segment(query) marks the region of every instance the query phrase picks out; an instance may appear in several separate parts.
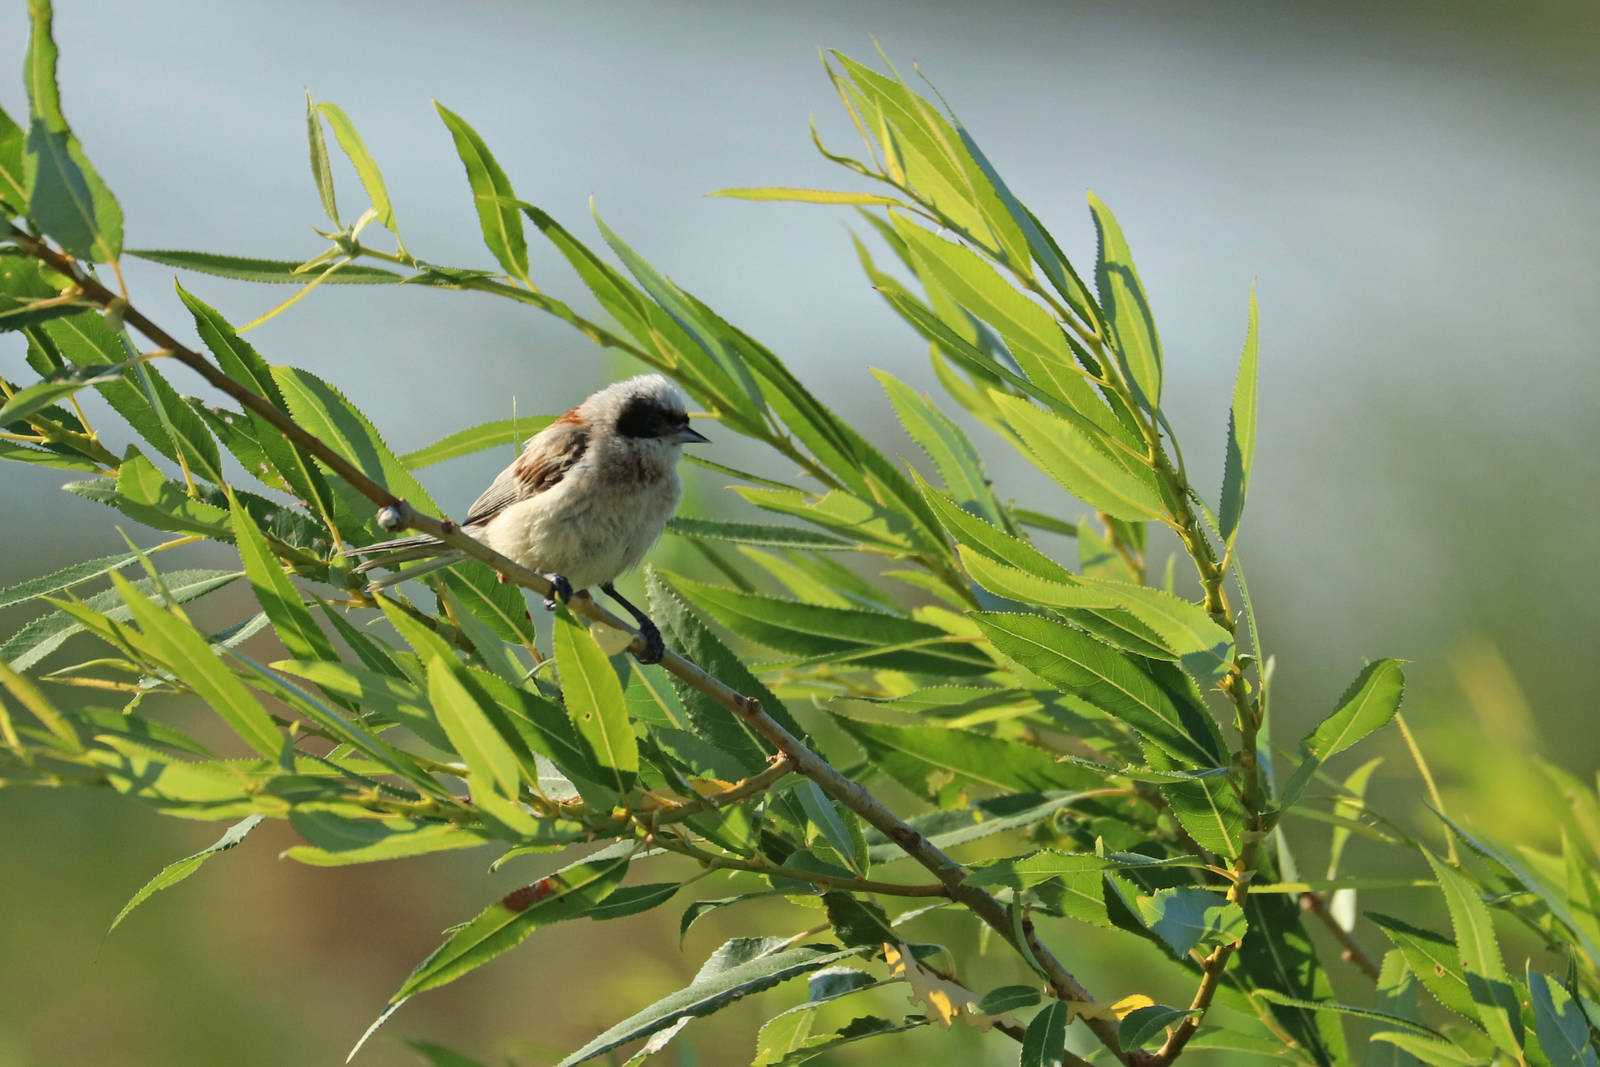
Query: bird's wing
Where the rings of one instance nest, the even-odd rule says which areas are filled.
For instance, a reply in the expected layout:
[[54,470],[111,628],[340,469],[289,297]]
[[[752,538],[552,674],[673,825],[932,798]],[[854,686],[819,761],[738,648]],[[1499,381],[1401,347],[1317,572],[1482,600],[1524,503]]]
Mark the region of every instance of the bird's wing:
[[575,408],[534,436],[518,459],[500,473],[486,491],[474,503],[462,525],[467,526],[483,525],[507,507],[545,491],[558,484],[569,470],[581,460],[588,447],[587,428],[577,419]]

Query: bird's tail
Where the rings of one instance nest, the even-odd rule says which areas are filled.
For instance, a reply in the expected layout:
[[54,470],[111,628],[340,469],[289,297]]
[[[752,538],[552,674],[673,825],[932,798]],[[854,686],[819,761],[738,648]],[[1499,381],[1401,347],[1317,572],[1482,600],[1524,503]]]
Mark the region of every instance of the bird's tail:
[[349,556],[374,556],[355,567],[355,573],[365,573],[377,567],[390,567],[411,561],[440,555],[443,548],[442,542],[429,535],[418,535],[386,541],[366,546],[347,548],[343,554]]

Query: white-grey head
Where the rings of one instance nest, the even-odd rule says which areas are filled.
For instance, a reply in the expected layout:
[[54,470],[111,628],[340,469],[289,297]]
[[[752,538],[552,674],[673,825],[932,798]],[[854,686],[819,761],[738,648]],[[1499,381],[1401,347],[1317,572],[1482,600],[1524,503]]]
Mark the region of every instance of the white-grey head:
[[650,453],[668,452],[674,461],[681,445],[709,440],[690,427],[685,397],[669,379],[659,374],[646,374],[615,383],[589,397],[579,408],[579,413],[592,427],[613,429],[619,443]]

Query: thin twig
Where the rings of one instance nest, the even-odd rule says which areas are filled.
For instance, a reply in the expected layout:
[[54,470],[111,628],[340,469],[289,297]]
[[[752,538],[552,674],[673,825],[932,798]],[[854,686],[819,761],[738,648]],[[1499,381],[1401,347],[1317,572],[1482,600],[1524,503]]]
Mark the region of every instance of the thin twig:
[[1330,912],[1324,899],[1319,893],[1309,891],[1300,894],[1298,899],[1302,909],[1318,918],[1343,948],[1341,958],[1353,964],[1375,983],[1380,979],[1380,966],[1349,931],[1344,928]]

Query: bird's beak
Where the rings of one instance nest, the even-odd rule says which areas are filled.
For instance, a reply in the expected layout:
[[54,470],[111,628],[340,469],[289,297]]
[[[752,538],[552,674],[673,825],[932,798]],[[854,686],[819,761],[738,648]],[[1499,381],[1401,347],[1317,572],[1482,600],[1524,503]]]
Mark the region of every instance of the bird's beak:
[[668,439],[673,443],[681,444],[700,443],[708,443],[709,439],[694,429],[686,426]]

